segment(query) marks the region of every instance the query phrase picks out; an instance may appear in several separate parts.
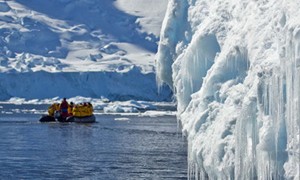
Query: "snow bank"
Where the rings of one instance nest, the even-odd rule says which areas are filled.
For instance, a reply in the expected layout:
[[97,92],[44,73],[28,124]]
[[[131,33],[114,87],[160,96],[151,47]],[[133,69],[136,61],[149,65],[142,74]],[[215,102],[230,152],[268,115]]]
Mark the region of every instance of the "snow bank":
[[300,45],[300,22],[298,17],[300,5],[298,1],[273,0],[267,1],[263,0],[253,1],[241,0],[237,1],[223,0],[210,1],[206,0],[170,0],[164,21],[157,56],[158,79],[173,88],[178,102],[178,116],[183,126],[183,131],[189,139],[189,178],[208,179],[300,179],[300,137],[300,103],[299,91],[300,83],[299,75]]

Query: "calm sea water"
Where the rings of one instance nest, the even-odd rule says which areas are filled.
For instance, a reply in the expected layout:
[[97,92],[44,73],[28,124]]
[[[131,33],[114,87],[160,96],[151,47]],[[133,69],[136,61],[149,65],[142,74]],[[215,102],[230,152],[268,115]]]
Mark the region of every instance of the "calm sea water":
[[148,117],[128,116],[129,119],[119,119],[125,116],[107,115],[96,115],[97,123],[91,124],[61,123],[38,123],[39,114],[33,114],[33,112],[47,108],[43,106],[32,106],[0,105],[0,179],[101,179],[105,180],[132,179],[187,179],[187,156],[186,143],[179,132],[177,125],[176,118],[169,116],[152,118]]

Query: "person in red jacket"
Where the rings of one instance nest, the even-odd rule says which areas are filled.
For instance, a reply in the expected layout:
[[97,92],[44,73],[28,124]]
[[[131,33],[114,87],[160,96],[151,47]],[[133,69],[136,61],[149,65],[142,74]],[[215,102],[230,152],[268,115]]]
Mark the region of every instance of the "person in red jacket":
[[66,102],[66,98],[63,98],[63,99],[60,105],[60,109],[61,117],[65,119],[66,118],[68,117],[68,105],[69,107],[67,100]]

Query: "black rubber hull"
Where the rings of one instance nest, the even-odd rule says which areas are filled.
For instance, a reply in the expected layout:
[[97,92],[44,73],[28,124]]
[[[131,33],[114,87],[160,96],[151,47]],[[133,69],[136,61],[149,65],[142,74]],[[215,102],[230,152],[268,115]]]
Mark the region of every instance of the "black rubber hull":
[[72,117],[62,118],[61,116],[56,118],[53,117],[48,115],[44,115],[46,116],[41,117],[39,121],[42,122],[57,122],[55,121],[62,122],[68,122],[85,123],[92,123],[96,122],[96,119],[94,115],[90,116],[82,117],[78,117],[70,116]]
[[82,117],[74,117],[74,122],[79,123],[92,123],[96,122],[96,119],[94,115],[90,116]]
[[54,117],[47,115],[42,117],[41,117],[39,121],[42,122],[55,122],[56,121]]

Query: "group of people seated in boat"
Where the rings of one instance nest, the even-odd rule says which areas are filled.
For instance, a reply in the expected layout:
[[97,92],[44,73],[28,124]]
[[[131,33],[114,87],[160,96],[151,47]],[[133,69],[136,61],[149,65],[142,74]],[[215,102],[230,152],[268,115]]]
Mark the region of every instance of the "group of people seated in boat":
[[59,116],[61,118],[66,119],[66,118],[74,116],[75,117],[85,117],[93,115],[93,107],[91,103],[87,102],[83,103],[75,104],[72,102],[68,103],[65,97],[62,101],[61,103],[53,103],[48,109],[48,115],[56,118],[57,117]]

